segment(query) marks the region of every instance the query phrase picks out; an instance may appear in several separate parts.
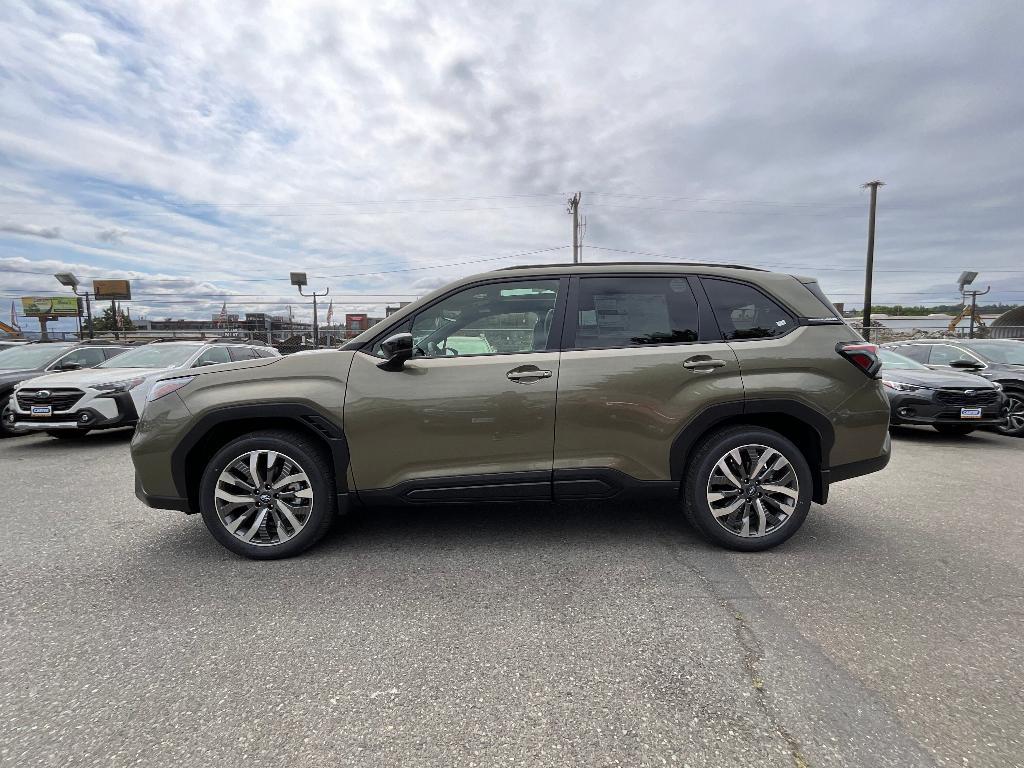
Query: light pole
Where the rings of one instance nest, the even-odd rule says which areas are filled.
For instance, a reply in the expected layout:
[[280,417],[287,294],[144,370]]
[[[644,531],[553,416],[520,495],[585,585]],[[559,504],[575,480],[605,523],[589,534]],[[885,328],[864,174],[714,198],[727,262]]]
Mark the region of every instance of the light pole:
[[[79,282],[76,276],[71,273],[58,273],[54,275],[60,284],[66,287],[70,287],[75,295],[85,299],[89,339],[94,339],[94,332],[91,311],[90,295],[88,291],[80,292],[77,290]],[[79,307],[79,335],[81,338],[81,313]]]
[[307,286],[307,278],[306,273],[291,272],[290,279],[291,284],[297,286],[301,296],[313,298],[313,343],[314,349],[319,349],[318,328],[318,322],[317,299],[329,295],[330,288],[325,289],[321,294],[314,291],[308,294],[303,292],[303,286]]

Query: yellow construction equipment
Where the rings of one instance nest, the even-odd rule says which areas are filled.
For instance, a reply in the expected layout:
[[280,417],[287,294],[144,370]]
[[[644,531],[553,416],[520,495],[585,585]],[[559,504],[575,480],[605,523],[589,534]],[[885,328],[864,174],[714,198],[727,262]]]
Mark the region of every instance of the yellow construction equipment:
[[960,313],[951,320],[948,327],[948,332],[952,333],[955,332],[958,325],[964,319],[969,318],[973,315],[976,330],[983,329],[986,327],[981,315],[970,305],[965,305]]

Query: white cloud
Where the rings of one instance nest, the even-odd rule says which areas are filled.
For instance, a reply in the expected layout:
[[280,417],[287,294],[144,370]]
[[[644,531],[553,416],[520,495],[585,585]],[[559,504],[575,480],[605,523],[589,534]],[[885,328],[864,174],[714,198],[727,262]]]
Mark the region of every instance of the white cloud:
[[[820,274],[826,288],[851,303],[860,289],[866,200],[858,183],[884,177],[879,225],[878,267],[922,272],[879,272],[878,298],[953,298],[955,275],[964,267],[1010,269],[1019,261],[1023,168],[1012,161],[1024,145],[1024,103],[1017,84],[1024,16],[1015,2],[898,8],[883,3],[821,8],[794,3],[677,3],[577,5],[475,3],[455,9],[421,3],[108,2],[100,10],[54,1],[42,12],[25,3],[0,6],[4,109],[0,117],[0,230],[0,256],[23,256],[25,243],[57,234],[43,256],[95,267],[100,273],[165,274],[205,281],[221,292],[285,298],[287,271],[303,268],[312,275],[364,275],[326,280],[337,293],[417,292],[490,264],[460,264],[570,242],[561,193],[583,188],[589,245],[760,264]],[[1024,279],[999,282],[1004,298],[1024,297]],[[564,251],[510,259],[509,263],[567,257]],[[587,259],[624,258],[589,247]]]

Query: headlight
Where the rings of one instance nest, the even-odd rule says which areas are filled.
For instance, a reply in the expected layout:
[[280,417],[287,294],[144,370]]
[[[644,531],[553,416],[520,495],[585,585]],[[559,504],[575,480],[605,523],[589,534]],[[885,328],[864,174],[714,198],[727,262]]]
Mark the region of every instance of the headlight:
[[126,392],[141,384],[146,380],[142,377],[131,379],[90,385],[92,389],[108,393],[117,393]]
[[147,402],[155,401],[182,388],[195,378],[194,376],[181,377],[163,380],[157,382],[150,392],[147,398]]
[[883,379],[882,381],[883,385],[895,391],[904,392],[916,391],[924,389],[924,387],[908,384],[901,382]]

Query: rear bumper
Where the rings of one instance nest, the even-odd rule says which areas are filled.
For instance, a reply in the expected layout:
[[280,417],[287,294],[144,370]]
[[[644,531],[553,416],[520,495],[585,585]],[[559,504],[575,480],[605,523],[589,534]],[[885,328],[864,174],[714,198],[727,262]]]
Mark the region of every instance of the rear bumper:
[[820,504],[825,504],[828,499],[830,485],[837,482],[877,472],[885,469],[891,459],[891,438],[886,434],[882,451],[878,456],[834,466],[828,469],[821,470],[818,486],[820,490],[820,497],[813,500]]
[[172,496],[159,496],[146,493],[146,492],[139,477],[136,473],[135,480],[135,496],[146,505],[152,508],[163,509],[168,509],[188,513],[192,512],[188,500],[183,498]]

